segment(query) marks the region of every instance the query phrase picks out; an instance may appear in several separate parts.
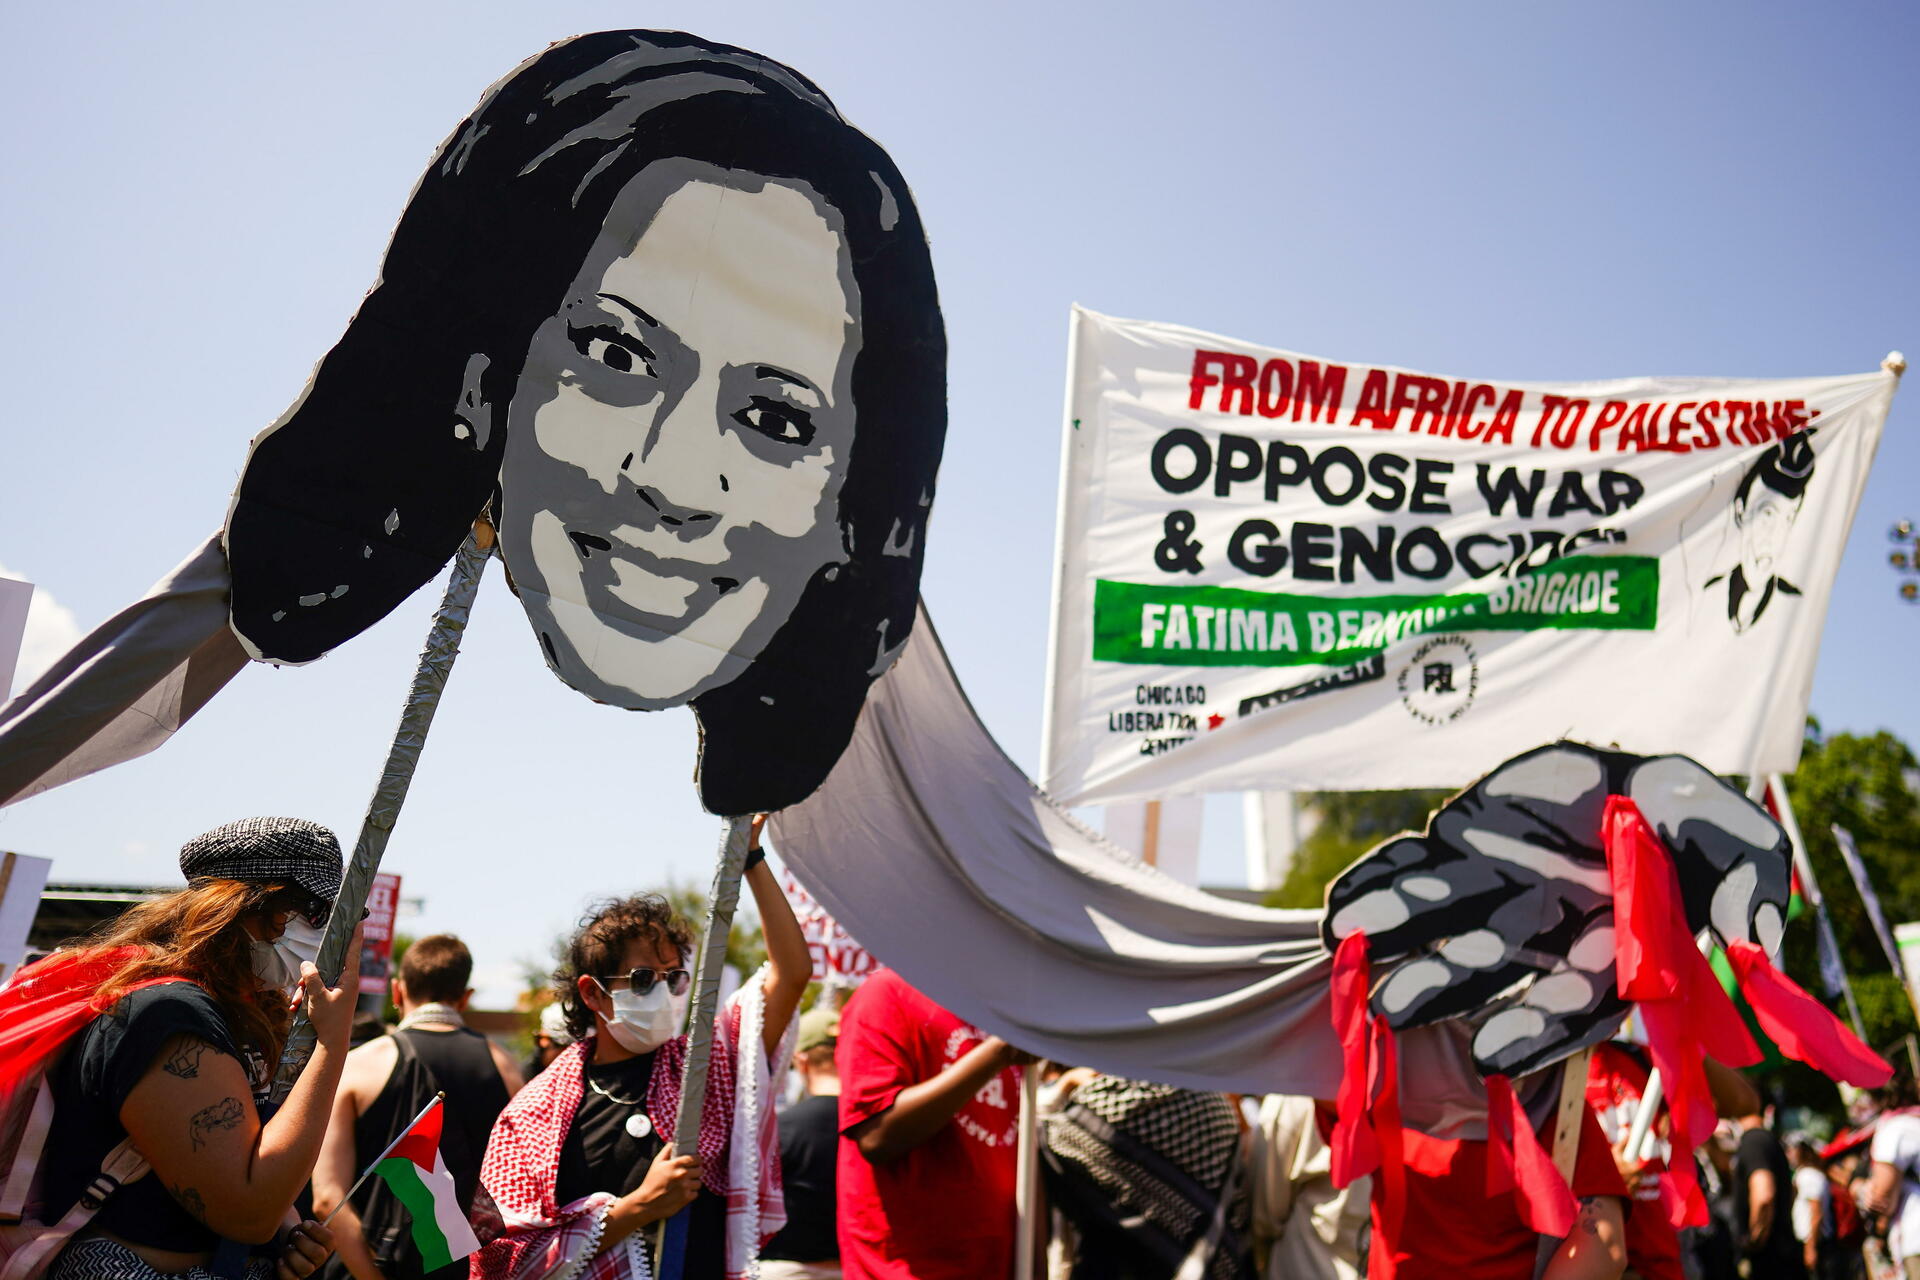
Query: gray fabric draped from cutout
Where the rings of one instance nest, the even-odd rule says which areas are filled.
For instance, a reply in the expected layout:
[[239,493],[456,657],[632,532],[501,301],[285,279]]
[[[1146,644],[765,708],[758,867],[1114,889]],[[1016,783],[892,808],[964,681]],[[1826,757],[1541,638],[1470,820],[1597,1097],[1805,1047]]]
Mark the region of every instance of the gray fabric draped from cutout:
[[[923,609],[903,656],[873,688],[847,751],[817,793],[771,819],[773,843],[803,884],[864,946],[953,1013],[1027,1051],[1106,1072],[1204,1090],[1332,1096],[1341,1070],[1327,1002],[1329,960],[1319,941],[1321,912],[1264,909],[1206,894],[1143,865],[1083,826],[1036,788],[993,741],[961,689]],[[1403,1036],[1404,1077],[1421,1079],[1421,1122],[1446,1129],[1483,1111],[1481,1088],[1466,1056],[1462,1032],[1432,1027]]]
[[228,625],[229,573],[217,533],[141,598],[98,626],[28,688],[0,709],[0,805],[9,804],[157,749],[247,664],[247,655]]

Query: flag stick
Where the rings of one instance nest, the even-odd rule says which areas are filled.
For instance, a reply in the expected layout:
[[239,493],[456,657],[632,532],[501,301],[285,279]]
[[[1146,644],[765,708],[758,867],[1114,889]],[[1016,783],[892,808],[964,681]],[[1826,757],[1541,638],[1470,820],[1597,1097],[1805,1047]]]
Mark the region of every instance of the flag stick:
[[1851,833],[1838,823],[1830,823],[1830,829],[1864,907],[1869,921],[1889,962],[1892,973],[1906,995],[1916,1020],[1920,1022],[1920,1000],[1907,980],[1904,966],[1898,951],[1898,945],[1888,927],[1884,912]]
[[[1782,775],[1776,773],[1769,775],[1769,786],[1777,804],[1780,821],[1789,835],[1792,853],[1792,865],[1799,872],[1808,901],[1815,913],[1816,926],[1837,963],[1841,957],[1819,885],[1809,856]],[[1842,991],[1854,1032],[1865,1042],[1866,1034],[1849,977],[1843,967],[1838,966]]]
[[[330,986],[340,980],[349,939],[360,920],[373,879],[407,793],[422,748],[461,641],[493,541],[493,528],[482,518],[458,550],[441,605],[435,615],[384,768],[371,799],[324,932],[316,963],[321,976]],[[313,1050],[316,1037],[302,1003],[282,1053],[271,1092],[272,1105],[283,1103]]]
[[1652,1127],[1664,1093],[1663,1080],[1658,1068],[1649,1070],[1649,1078],[1633,1117],[1624,1149],[1626,1159],[1638,1162],[1650,1161],[1654,1155]]
[[443,1104],[446,1094],[442,1091],[437,1093],[372,1162],[362,1172],[335,1207],[321,1223],[323,1227],[329,1225],[340,1210],[346,1207],[352,1196],[366,1181],[393,1150],[435,1107]]
[[[721,973],[753,826],[751,815],[726,818],[726,828],[715,873],[695,979],[686,1058],[674,1131],[675,1156],[697,1152]],[[662,1280],[680,1280],[684,1258],[686,1215],[683,1211],[664,1221],[656,1235],[657,1273]]]

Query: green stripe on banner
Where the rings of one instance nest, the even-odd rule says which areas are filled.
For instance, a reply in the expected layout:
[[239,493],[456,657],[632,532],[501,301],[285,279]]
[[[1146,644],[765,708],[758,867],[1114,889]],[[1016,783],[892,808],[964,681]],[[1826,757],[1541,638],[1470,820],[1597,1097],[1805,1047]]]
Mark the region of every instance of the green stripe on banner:
[[381,1161],[375,1169],[410,1213],[412,1237],[422,1256],[424,1269],[429,1272],[452,1263],[449,1243],[438,1225],[433,1193],[423,1180],[417,1165],[411,1159],[390,1157]]
[[1528,574],[1469,591],[1431,595],[1323,596],[1209,586],[1095,581],[1093,658],[1100,661],[1171,666],[1247,666],[1338,665],[1364,659],[1409,636],[1441,632],[1537,630],[1653,630],[1659,589],[1659,561],[1647,556],[1573,556],[1560,559]]

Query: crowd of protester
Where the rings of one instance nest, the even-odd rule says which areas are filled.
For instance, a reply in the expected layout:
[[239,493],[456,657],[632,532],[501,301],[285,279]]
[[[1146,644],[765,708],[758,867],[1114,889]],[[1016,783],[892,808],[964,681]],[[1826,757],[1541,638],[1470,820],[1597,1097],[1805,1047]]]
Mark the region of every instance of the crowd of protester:
[[[1740,1073],[1706,1064],[1720,1128],[1695,1151],[1673,1150],[1662,1114],[1644,1136],[1633,1131],[1651,1083],[1645,1052],[1626,1042],[1592,1052],[1569,1185],[1579,1207],[1573,1231],[1542,1243],[1510,1196],[1488,1193],[1489,1143],[1469,1127],[1445,1139],[1403,1128],[1389,1170],[1336,1187],[1327,1101],[1210,1093],[1042,1061],[974,1028],[883,967],[850,995],[826,990],[798,1017],[812,966],[797,920],[756,845],[746,876],[764,927],[768,962],[724,1003],[715,1021],[706,1095],[692,1149],[675,1145],[693,945],[692,928],[657,894],[608,899],[571,936],[524,1060],[465,1026],[474,957],[452,934],[415,940],[391,983],[397,1026],[356,1023],[354,966],[329,988],[311,964],[342,873],[338,843],[326,829],[293,819],[252,819],[213,830],[182,849],[187,889],[136,908],[95,936],[23,971],[0,1000],[0,1212],[24,1197],[23,1226],[0,1226],[0,1264],[26,1278],[434,1280],[614,1280],[655,1275],[670,1226],[688,1278],[761,1276],[771,1280],[995,1280],[1015,1274],[1020,1098],[1031,1072],[1039,1115],[1034,1273],[1052,1280],[1579,1280],[1920,1280],[1920,1120],[1908,1081],[1853,1099],[1853,1125],[1835,1137],[1780,1131],[1762,1097]],[[434,1270],[414,1242],[412,1208],[366,1170],[438,1098],[440,1157],[481,1250]],[[273,1069],[299,1006],[318,1040],[285,1101],[269,1103]],[[1711,1209],[1704,1227],[1670,1225],[1690,1166]],[[1556,1119],[1545,1114],[1537,1137],[1551,1150]],[[36,1165],[28,1139],[38,1123],[46,1137]]]

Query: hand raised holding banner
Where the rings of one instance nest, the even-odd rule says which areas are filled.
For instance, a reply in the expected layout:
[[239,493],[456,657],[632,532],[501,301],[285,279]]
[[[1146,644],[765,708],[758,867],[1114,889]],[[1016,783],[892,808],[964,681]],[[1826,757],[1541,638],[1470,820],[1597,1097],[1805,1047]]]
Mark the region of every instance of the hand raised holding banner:
[[1738,939],[1776,948],[1789,890],[1786,834],[1768,815],[1707,770],[1681,756],[1646,758],[1562,742],[1510,760],[1440,809],[1423,835],[1397,836],[1354,865],[1330,887],[1323,936],[1329,948],[1356,930],[1367,933],[1374,959],[1391,968],[1372,993],[1372,1007],[1398,1030],[1459,1017],[1475,1022],[1474,1059],[1483,1074],[1524,1075],[1601,1040],[1616,1028],[1629,1007],[1617,992],[1613,892],[1600,826],[1609,794],[1635,801],[1672,856],[1689,929],[1710,928],[1722,946]]

